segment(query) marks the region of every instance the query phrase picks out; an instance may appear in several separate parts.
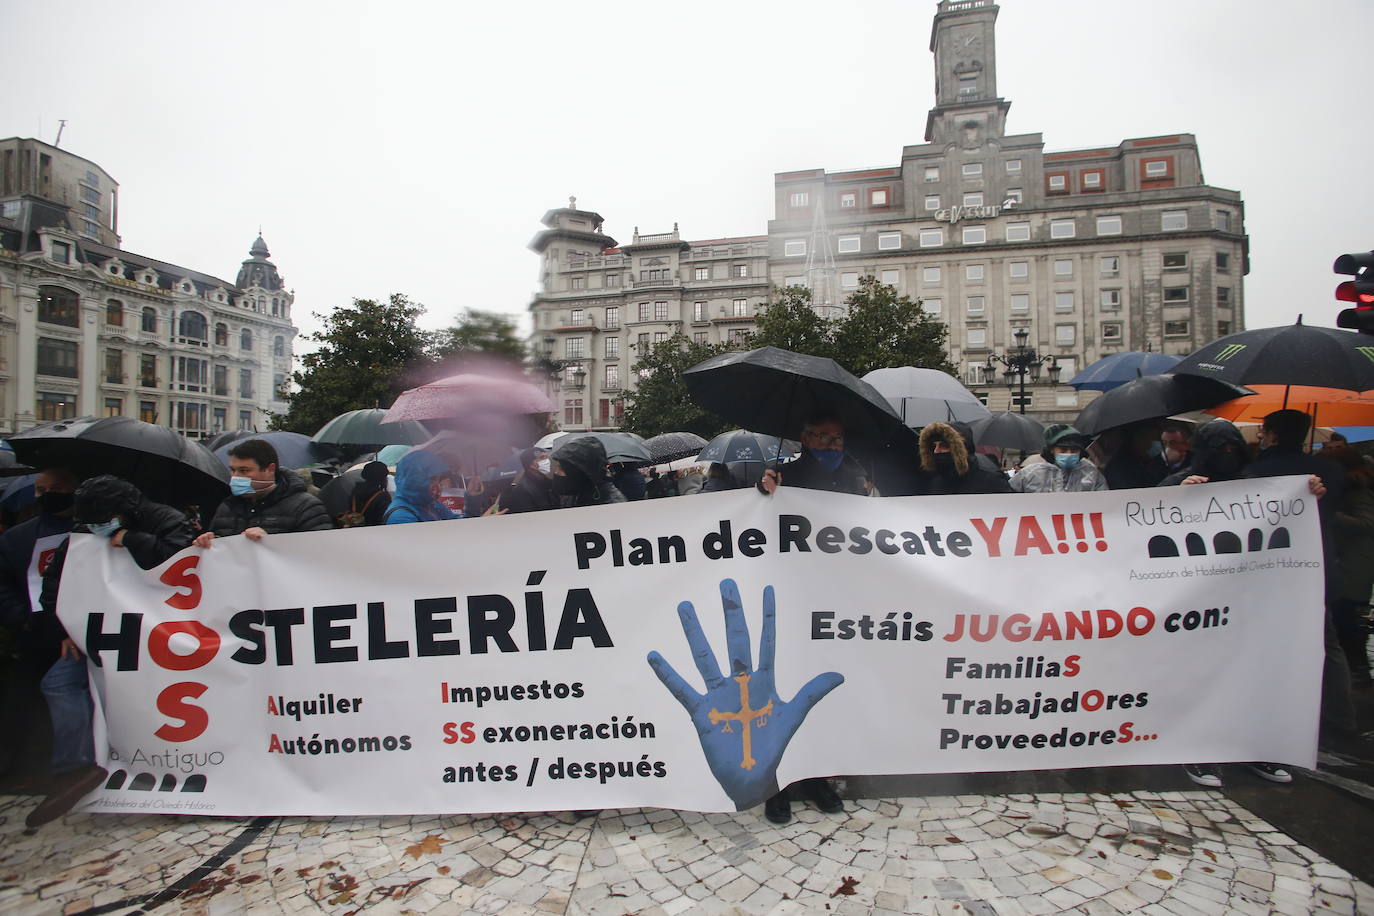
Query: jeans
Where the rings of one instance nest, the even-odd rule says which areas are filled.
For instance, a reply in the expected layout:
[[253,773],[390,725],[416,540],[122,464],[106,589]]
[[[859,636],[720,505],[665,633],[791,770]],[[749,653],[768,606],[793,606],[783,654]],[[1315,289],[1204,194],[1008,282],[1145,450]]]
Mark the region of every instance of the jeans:
[[46,700],[52,724],[52,766],[55,773],[70,772],[92,764],[95,760],[92,727],[92,703],[89,691],[86,659],[63,657],[56,661],[42,677],[40,687]]

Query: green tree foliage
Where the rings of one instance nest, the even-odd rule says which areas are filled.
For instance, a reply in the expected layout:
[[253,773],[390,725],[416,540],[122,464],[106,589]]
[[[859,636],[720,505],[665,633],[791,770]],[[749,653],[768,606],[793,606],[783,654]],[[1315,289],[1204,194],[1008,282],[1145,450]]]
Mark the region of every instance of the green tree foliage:
[[758,317],[755,330],[750,339],[750,347],[771,346],[803,354],[833,358],[833,322],[820,317],[812,307],[810,289],[801,286],[775,287],[774,299]]
[[525,360],[526,348],[518,333],[515,319],[511,316],[500,313],[469,309],[462,316],[457,323],[438,332],[435,336],[433,352],[435,359],[442,361],[452,360],[479,354],[501,357],[517,362]]
[[304,339],[319,346],[300,358],[302,369],[292,374],[296,390],[286,395],[288,412],[271,417],[271,428],[312,435],[331,418],[350,410],[390,405],[416,371],[425,369],[430,363],[430,335],[418,327],[417,321],[425,309],[402,294],[394,294],[385,302],[356,298],[351,305],[326,314],[314,313],[324,327]]
[[680,431],[693,432],[708,439],[732,427],[720,417],[697,406],[690,398],[682,376],[684,371],[713,356],[737,348],[727,343],[715,344],[697,343],[680,333],[654,345],[647,354],[641,354],[633,366],[635,373],[648,373],[640,378],[632,394],[627,396],[628,403],[622,419],[621,429],[638,434],[647,438],[665,432]]
[[947,357],[945,347],[948,331],[944,324],[924,311],[919,302],[899,294],[895,288],[881,283],[871,276],[860,278],[860,287],[846,299],[847,315],[836,322],[832,336],[833,358],[852,373],[861,377],[874,369],[907,366],[938,369],[954,375],[956,370]]

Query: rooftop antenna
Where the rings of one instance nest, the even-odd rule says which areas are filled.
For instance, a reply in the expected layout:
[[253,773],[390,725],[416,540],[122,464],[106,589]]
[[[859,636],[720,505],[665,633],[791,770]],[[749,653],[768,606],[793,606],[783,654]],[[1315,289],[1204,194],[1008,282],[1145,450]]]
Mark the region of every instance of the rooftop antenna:
[[837,317],[840,310],[836,295],[835,280],[836,267],[824,211],[824,197],[822,192],[817,198],[813,213],[813,224],[807,250],[806,281],[811,293],[811,305],[820,317],[828,319]]
[[59,127],[54,144],[55,147],[60,147],[60,143],[63,131],[67,122],[67,119],[59,119]]

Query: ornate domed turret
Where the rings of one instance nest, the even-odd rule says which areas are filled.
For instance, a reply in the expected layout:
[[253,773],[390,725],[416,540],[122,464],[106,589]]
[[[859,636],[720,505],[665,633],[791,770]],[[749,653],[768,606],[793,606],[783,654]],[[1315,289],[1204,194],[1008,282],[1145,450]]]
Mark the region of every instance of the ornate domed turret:
[[283,281],[275,266],[268,259],[270,253],[260,233],[250,249],[250,259],[243,261],[236,280],[236,286],[240,289],[259,288],[271,291],[282,290]]

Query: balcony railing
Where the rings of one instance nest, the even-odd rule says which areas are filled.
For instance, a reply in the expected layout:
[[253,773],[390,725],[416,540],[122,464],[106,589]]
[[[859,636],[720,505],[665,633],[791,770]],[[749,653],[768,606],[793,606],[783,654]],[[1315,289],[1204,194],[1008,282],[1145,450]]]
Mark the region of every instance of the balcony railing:
[[676,285],[677,281],[675,277],[668,278],[639,280],[632,281],[632,288],[664,287]]

